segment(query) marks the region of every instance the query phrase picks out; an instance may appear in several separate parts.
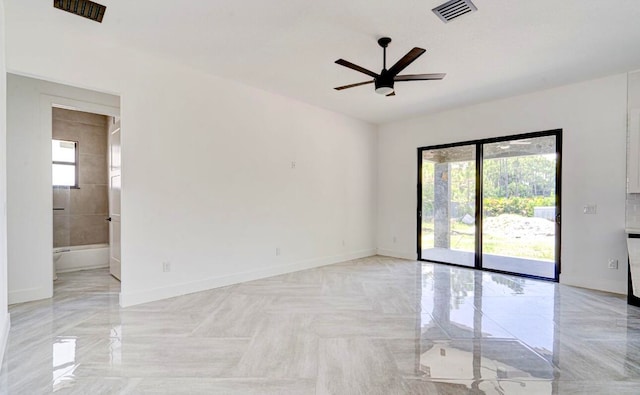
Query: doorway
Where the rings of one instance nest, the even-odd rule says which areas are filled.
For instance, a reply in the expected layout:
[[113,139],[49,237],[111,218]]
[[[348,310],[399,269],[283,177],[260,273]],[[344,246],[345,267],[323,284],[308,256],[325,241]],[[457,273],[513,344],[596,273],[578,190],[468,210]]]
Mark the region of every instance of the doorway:
[[[7,74],[7,147],[7,205],[13,208],[7,212],[7,265],[8,303],[13,304],[49,298],[53,295],[53,235],[53,217],[66,214],[66,210],[53,210],[52,193],[53,178],[52,169],[54,158],[52,154],[54,109],[62,109],[115,117],[120,117],[120,96],[103,93],[13,74]],[[75,163],[83,162],[82,153],[87,154],[85,144],[72,144],[78,140],[70,136],[60,136],[58,146],[61,150],[55,160],[66,177],[75,178],[77,169],[80,182],[83,178],[82,171],[90,168],[85,166],[73,168]],[[64,120],[66,133],[72,133],[76,125]],[[89,206],[85,206],[82,213],[68,211],[69,215],[90,214]],[[84,188],[80,185],[79,193],[89,193],[94,186]],[[76,260],[68,260],[68,269],[76,268]],[[75,159],[73,145],[81,157]],[[70,242],[56,245],[69,248]],[[92,183],[105,185],[104,175],[102,181]],[[96,155],[89,159],[101,160]],[[85,253],[76,251],[69,255]],[[75,184],[73,178],[67,183]],[[102,216],[101,223],[107,223]],[[89,219],[82,218],[92,225]],[[64,200],[66,196],[58,196]]]
[[557,281],[560,273],[560,203],[562,130],[548,131],[421,148],[418,149],[418,258],[422,260]]
[[[119,135],[120,129],[117,117],[74,109],[52,106],[52,176],[53,198],[53,277],[56,281],[58,273],[110,267],[113,276],[120,280],[119,191],[120,187],[119,176]],[[114,168],[118,173],[114,178]]]

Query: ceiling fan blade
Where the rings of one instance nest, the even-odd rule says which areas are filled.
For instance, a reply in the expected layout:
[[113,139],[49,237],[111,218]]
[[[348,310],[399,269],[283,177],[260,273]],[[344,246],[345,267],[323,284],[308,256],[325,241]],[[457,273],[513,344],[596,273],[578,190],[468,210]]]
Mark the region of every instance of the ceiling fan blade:
[[442,80],[446,75],[446,73],[434,73],[430,74],[423,74],[403,75],[395,76],[394,81],[408,81],[431,80]]
[[427,50],[415,47],[410,51],[402,58],[388,70],[390,74],[394,76],[398,74],[419,57]]
[[360,66],[354,64],[343,59],[338,59],[340,60],[335,61],[335,63],[343,66],[360,72],[368,75],[374,78],[380,77],[379,76],[379,75],[375,73]]
[[341,90],[359,86],[369,84],[375,82],[372,80],[370,81],[363,82],[337,87],[333,89],[337,90]]
[[391,93],[386,95],[388,97],[397,95],[395,93],[395,92],[396,91],[392,92]]

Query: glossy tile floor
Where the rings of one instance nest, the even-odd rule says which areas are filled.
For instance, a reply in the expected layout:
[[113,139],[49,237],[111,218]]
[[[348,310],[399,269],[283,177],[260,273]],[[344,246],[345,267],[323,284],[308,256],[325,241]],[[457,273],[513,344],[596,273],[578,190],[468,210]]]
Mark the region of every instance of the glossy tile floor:
[[53,300],[11,306],[12,329],[0,376],[1,394],[334,394],[640,394],[640,309],[628,306],[621,296],[502,275],[382,257],[373,257],[123,309],[118,307],[119,284],[103,270],[60,274]]

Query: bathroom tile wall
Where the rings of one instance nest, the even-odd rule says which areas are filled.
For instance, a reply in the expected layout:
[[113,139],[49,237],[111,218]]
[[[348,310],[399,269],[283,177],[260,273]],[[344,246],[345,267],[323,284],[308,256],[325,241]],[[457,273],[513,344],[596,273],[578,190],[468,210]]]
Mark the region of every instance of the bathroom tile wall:
[[53,108],[53,138],[78,142],[79,158],[79,189],[53,188],[53,208],[61,208],[65,210],[54,210],[53,226],[54,230],[54,247],[73,246],[108,243],[108,224],[105,220],[108,216],[108,188],[107,159],[108,117],[100,115],[63,109]]

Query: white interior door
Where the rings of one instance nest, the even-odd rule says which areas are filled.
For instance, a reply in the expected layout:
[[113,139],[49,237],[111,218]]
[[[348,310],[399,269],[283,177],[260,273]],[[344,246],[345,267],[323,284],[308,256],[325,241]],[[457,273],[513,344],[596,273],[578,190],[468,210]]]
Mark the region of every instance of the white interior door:
[[120,281],[121,275],[121,214],[120,210],[121,206],[120,202],[121,198],[121,145],[120,120],[113,117],[109,130],[109,219],[110,223],[109,227],[110,243],[110,273]]

